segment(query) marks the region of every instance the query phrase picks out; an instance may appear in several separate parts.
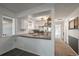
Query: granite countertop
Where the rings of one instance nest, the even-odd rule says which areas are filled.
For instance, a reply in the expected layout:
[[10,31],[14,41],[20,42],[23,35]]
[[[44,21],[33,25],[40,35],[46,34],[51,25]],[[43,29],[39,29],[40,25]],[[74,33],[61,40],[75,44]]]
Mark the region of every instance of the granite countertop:
[[32,33],[20,33],[22,34],[17,34],[17,36],[22,37],[33,38],[38,39],[42,39],[51,40],[51,36],[38,34]]

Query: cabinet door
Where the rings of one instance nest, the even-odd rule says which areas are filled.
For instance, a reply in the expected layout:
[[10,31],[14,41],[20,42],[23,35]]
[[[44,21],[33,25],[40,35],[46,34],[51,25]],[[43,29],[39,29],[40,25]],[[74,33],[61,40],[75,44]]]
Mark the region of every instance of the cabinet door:
[[16,38],[18,39],[16,44],[16,48],[18,48],[32,53],[42,56],[51,56],[52,54],[52,44],[51,40],[47,40],[41,39],[29,38],[20,37]]
[[73,50],[77,53],[78,53],[78,39],[75,38],[71,36],[69,36],[69,44]]
[[78,29],[78,16],[75,20],[74,18],[74,28],[77,29]]
[[74,20],[73,20],[69,22],[69,29],[74,29]]

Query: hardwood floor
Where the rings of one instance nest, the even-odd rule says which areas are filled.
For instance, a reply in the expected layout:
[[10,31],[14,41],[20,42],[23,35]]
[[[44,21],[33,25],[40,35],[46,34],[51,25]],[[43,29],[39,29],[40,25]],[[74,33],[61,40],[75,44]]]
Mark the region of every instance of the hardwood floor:
[[55,55],[58,56],[77,56],[77,53],[67,44],[62,40],[56,40],[55,43]]

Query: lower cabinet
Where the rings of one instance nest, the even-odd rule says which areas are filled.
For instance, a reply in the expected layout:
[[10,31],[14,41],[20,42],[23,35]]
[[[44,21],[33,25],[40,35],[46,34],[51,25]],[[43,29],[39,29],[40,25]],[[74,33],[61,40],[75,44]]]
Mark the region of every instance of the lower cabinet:
[[78,39],[71,36],[69,36],[69,44],[74,51],[78,54],[78,50],[79,52],[78,47],[78,42],[79,40]]
[[33,38],[21,37],[17,37],[16,46],[16,48],[18,48],[26,51],[29,52],[42,56],[51,56],[52,54],[52,47],[51,40],[39,39]]

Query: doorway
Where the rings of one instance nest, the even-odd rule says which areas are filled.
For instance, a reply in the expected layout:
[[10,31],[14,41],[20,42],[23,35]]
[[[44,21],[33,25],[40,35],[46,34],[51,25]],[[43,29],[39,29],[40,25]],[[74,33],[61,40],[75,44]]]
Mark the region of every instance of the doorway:
[[62,28],[61,24],[56,24],[55,27],[55,39],[62,39],[62,33],[61,26]]

